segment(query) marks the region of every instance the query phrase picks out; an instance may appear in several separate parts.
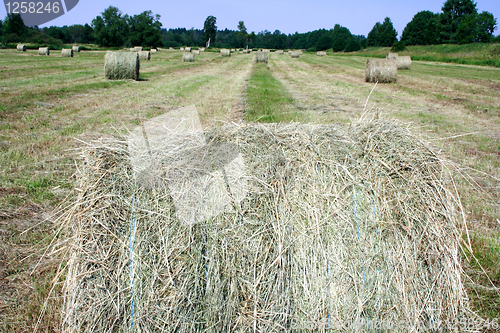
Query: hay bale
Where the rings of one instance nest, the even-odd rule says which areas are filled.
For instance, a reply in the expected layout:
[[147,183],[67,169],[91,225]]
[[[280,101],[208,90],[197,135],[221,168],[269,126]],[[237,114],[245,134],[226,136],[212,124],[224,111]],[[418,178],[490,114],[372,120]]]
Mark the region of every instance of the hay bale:
[[48,47],[39,47],[38,54],[41,55],[48,55],[46,56],[50,55],[50,51]]
[[[419,325],[435,325],[435,331],[447,331],[445,319],[471,316],[462,280],[458,202],[444,160],[407,130],[391,123],[374,122],[350,125],[250,124],[211,130],[202,138],[189,131],[177,138],[177,145],[169,141],[144,144],[142,153],[149,168],[137,173],[133,155],[142,151],[132,140],[120,139],[92,142],[82,148],[77,170],[79,196],[64,222],[66,238],[63,244],[69,248],[66,278],[63,291],[65,296],[63,332],[132,332],[132,327],[141,332],[290,332],[289,326],[325,323],[338,332],[359,331],[351,328],[362,320],[372,323],[406,323],[404,328],[395,331],[420,331]],[[176,198],[184,192],[172,184],[191,183],[204,176],[225,184],[206,197],[207,203],[217,195],[227,197],[227,209],[193,225],[179,218]],[[243,174],[235,173],[237,164],[243,165]],[[159,134],[168,132],[156,121]]]
[[184,52],[191,52],[192,50],[192,48],[190,47],[185,47],[184,50]]
[[278,50],[274,52],[278,54],[280,55],[283,55],[284,53],[284,51],[282,50]]
[[72,49],[74,53],[79,52],[80,52],[81,48],[80,50],[80,46],[73,45],[72,48]]
[[200,53],[200,51],[198,50],[194,50],[191,52],[195,55],[199,55]]
[[139,58],[139,60],[151,60],[151,55],[150,51],[140,51],[138,52]]
[[163,49],[159,48],[155,48],[158,50],[156,51],[161,51]]
[[18,44],[16,48],[18,52],[19,51],[22,52],[26,52],[26,46],[23,44]]
[[299,58],[301,54],[301,52],[299,51],[291,51],[291,58]]
[[182,46],[180,49],[180,51],[184,51],[185,50]]
[[205,52],[205,48],[201,47],[203,48],[199,48],[200,53],[201,52]]
[[139,52],[143,50],[142,46],[135,46],[134,49],[134,51]]
[[136,52],[132,53],[126,52],[107,52],[105,58],[105,67],[104,65],[105,77],[108,79],[114,80],[129,79],[138,80],[140,67],[139,56]]
[[396,59],[398,58],[398,54],[396,53],[391,53],[390,51],[386,57],[386,59]]
[[372,60],[367,60],[365,67],[365,82],[393,83],[397,81],[397,60],[393,59],[376,59]]
[[190,52],[188,53],[183,53],[183,57],[182,58],[183,62],[195,62],[195,53]]
[[236,52],[236,49],[231,49],[231,52]]
[[317,51],[317,56],[326,56],[326,51]]
[[169,47],[169,50],[174,50],[174,48],[173,47]]
[[157,53],[157,49],[151,49],[150,53],[151,51],[151,54],[153,54]]
[[231,55],[231,53],[229,49],[221,49],[220,52],[221,56],[224,57],[230,57]]
[[268,52],[264,52],[258,51],[255,55],[255,62],[257,63],[261,62],[266,63],[268,63],[268,57],[269,53]]
[[412,65],[411,57],[409,56],[401,56],[397,58],[397,69],[400,70],[411,70],[411,63]]
[[73,57],[73,49],[62,49],[61,54],[62,57]]
[[270,53],[270,49],[263,49],[262,52],[266,53]]

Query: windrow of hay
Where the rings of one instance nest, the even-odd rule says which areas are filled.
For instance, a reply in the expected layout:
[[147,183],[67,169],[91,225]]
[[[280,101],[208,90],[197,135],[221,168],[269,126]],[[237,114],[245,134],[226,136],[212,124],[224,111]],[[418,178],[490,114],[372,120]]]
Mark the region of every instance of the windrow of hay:
[[188,53],[183,53],[183,54],[182,58],[183,62],[195,62],[195,54],[190,52]]
[[129,79],[138,80],[139,78],[140,63],[138,53],[136,52],[131,53],[129,52],[107,52],[105,58],[105,67],[104,65],[105,77],[108,79],[114,80]]
[[291,58],[299,58],[299,56],[303,53],[299,51],[291,51],[290,56],[291,54]]
[[22,52],[26,52],[26,46],[23,44],[18,44],[16,48],[18,52],[19,51]]
[[411,63],[412,65],[411,57],[409,56],[401,56],[397,58],[397,69],[400,70],[411,70]]
[[231,55],[231,53],[229,49],[221,49],[220,52],[221,56],[224,57],[230,57]]
[[80,52],[81,50],[80,46],[73,45],[72,48],[73,52]]
[[398,59],[398,57],[399,57],[397,53],[392,53],[390,51],[386,57],[386,59]]
[[317,51],[317,56],[326,56],[326,51]]
[[139,51],[138,53],[140,61],[141,60],[151,60],[151,55],[150,51]]
[[[321,323],[338,332],[364,331],[355,325],[368,322],[369,331],[375,331],[375,325],[405,323],[397,332],[419,331],[419,327],[434,327],[433,331],[446,331],[445,320],[469,316],[468,303],[461,278],[460,232],[458,228],[459,201],[449,189],[449,173],[439,156],[406,129],[385,121],[346,125],[253,124],[223,127],[206,132],[203,138],[189,133],[178,137],[176,143],[156,145],[144,135],[144,144],[139,146],[127,138],[103,139],[82,147],[77,171],[79,197],[66,217],[64,228],[69,251],[64,292],[65,298],[63,332],[296,332]],[[211,205],[217,197],[225,197],[222,210]],[[190,218],[189,198],[200,198]],[[139,168],[138,159],[146,162]]]
[[391,83],[396,82],[397,78],[397,59],[374,59],[372,60],[367,60],[365,67],[365,81],[368,82]]
[[62,57],[73,57],[73,49],[62,49],[61,54]]
[[259,51],[255,53],[255,62],[257,63],[261,62],[268,63],[268,57],[269,53],[267,52],[263,52]]
[[46,56],[50,55],[50,51],[48,47],[39,47],[38,54],[41,55],[48,55]]

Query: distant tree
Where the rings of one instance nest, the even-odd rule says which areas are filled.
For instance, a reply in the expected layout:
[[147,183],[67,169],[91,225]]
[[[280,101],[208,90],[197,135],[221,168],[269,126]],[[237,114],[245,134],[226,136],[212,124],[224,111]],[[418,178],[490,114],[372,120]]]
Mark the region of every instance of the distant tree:
[[378,46],[387,47],[389,47],[393,45],[393,43],[397,41],[397,34],[396,30],[395,30],[392,22],[389,17],[386,17],[380,28],[378,32],[377,38]]
[[7,14],[7,15],[2,25],[2,43],[19,42],[22,40],[26,33],[28,29],[25,25],[20,14]]
[[344,50],[346,52],[353,52],[358,51],[361,49],[361,45],[360,44],[356,39],[352,38],[347,44]]
[[334,51],[335,52],[339,52],[344,50],[349,42],[351,41],[353,37],[351,33],[347,28],[343,27],[338,24],[336,24],[331,34],[332,34],[332,40],[333,44],[332,47]]
[[454,37],[459,44],[463,44],[472,43],[476,41],[477,33],[477,19],[476,15],[468,15],[462,19],[459,25],[456,33]]
[[379,22],[377,22],[373,27],[371,31],[368,33],[367,40],[367,46],[369,47],[378,46],[378,35],[379,31],[381,28],[381,23]]
[[489,42],[492,38],[497,25],[497,21],[495,17],[490,12],[484,11],[477,16],[477,41],[482,42]]
[[[477,14],[476,4],[471,0],[447,0],[442,7],[442,13],[440,16],[439,39],[438,41],[442,43],[457,43],[457,32],[461,22],[469,16]],[[468,26],[473,21],[473,17],[469,17],[467,20],[469,21]]]
[[316,44],[316,50],[319,51],[324,51],[332,47],[333,42],[332,38],[328,35],[323,35],[318,41]]
[[269,48],[274,49],[280,49],[285,48],[286,44],[286,37],[288,37],[284,34],[282,34],[280,30],[275,30],[272,35],[270,43]]
[[123,16],[120,10],[115,7],[111,6],[101,13],[103,16],[98,16],[92,20],[92,26],[94,30],[94,35],[96,43],[102,46],[123,46],[126,40],[128,33],[128,15]]
[[401,40],[407,44],[405,45],[426,45],[427,43],[426,36],[430,21],[438,15],[430,11],[421,11],[416,14],[413,18],[406,26],[402,34]]
[[246,44],[246,48],[247,50],[249,45],[256,37],[256,36],[254,32],[252,32],[249,34],[247,33],[247,29],[245,26],[244,21],[239,21],[237,28],[238,30],[238,36],[239,34],[240,38],[243,38],[244,42]]
[[2,36],[3,32],[3,22],[4,21],[0,20],[0,38]]
[[133,45],[149,47],[155,47],[160,46],[164,43],[162,43],[160,15],[158,14],[154,15],[151,10],[142,12],[143,13],[129,17],[129,41],[130,45]]
[[392,53],[393,52],[397,52],[404,51],[406,48],[406,43],[403,41],[398,41],[394,42],[391,48]]
[[216,23],[216,17],[212,16],[208,16],[205,21],[203,30],[204,34],[204,43],[206,44],[210,38],[211,43],[215,43],[216,41],[217,28]]

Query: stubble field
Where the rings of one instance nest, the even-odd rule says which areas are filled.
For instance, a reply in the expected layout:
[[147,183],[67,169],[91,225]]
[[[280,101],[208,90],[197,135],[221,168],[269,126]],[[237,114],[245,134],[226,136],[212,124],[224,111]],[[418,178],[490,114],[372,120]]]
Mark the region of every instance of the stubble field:
[[65,263],[61,254],[47,251],[57,229],[56,219],[61,209],[71,204],[74,193],[76,148],[94,138],[122,133],[148,119],[183,106],[195,105],[205,128],[227,122],[265,121],[270,122],[348,123],[371,118],[394,119],[428,142],[456,165],[455,179],[464,209],[468,233],[464,233],[463,250],[465,281],[474,309],[484,318],[500,318],[500,131],[500,68],[413,61],[411,71],[399,71],[397,84],[372,84],[364,82],[364,64],[367,57],[304,54],[298,59],[271,53],[268,64],[254,64],[254,55],[236,53],[227,59],[214,52],[203,52],[194,63],[182,63],[182,52],[164,50],[153,55],[151,61],[141,61],[140,81],[107,81],[103,76],[104,52],[88,51],[76,53],[74,58],[62,58],[57,50],[47,57],[37,55],[36,51],[19,53],[14,50],[0,50],[0,331],[32,332],[36,326],[41,332],[58,331],[60,281],[65,277],[57,275],[58,268]]

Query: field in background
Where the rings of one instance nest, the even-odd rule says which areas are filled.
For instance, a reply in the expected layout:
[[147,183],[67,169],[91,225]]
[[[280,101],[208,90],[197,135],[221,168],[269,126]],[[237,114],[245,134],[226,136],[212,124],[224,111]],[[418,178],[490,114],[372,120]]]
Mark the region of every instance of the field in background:
[[[77,52],[74,58],[61,58],[58,50],[48,57],[38,57],[36,51],[21,53],[11,50],[0,50],[0,330],[32,332],[53,283],[64,277],[55,276],[58,266],[65,263],[56,253],[44,253],[54,234],[54,214],[61,202],[70,202],[74,194],[75,148],[96,137],[122,133],[145,120],[182,106],[195,104],[205,127],[221,122],[264,121],[291,121],[323,123],[348,122],[375,117],[398,120],[426,140],[457,165],[456,181],[465,209],[470,239],[464,238],[464,244],[471,244],[477,261],[464,251],[466,273],[471,277],[466,282],[475,308],[483,318],[500,318],[500,295],[491,282],[498,288],[500,281],[500,68],[414,61],[411,71],[399,71],[397,84],[375,86],[364,82],[364,64],[367,56],[385,56],[387,49],[369,49],[355,54],[320,57],[306,53],[296,60],[287,55],[270,54],[269,64],[253,64],[253,55],[234,54],[229,58],[222,58],[215,52],[202,53],[194,64],[181,62],[181,52],[165,50],[153,55],[151,61],[141,62],[141,81],[108,81],[103,78],[104,51]],[[60,312],[57,297],[60,285],[55,286],[39,325],[40,331],[56,330]],[[472,61],[486,51],[463,48],[448,52],[437,47],[432,55],[408,47],[414,57],[458,57],[463,53],[472,53],[461,58]],[[488,52],[499,52],[500,46],[492,44]]]

